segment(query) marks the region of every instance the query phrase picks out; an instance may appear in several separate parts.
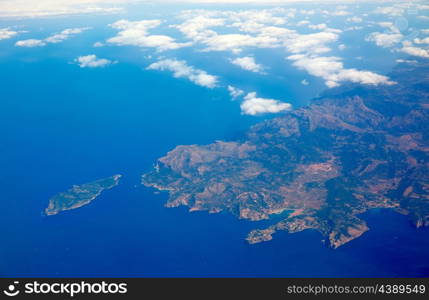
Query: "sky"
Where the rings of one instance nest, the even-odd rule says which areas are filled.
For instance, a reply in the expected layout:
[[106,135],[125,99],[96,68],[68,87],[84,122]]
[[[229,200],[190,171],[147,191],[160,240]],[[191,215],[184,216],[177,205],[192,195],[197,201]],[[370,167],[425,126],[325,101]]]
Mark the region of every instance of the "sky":
[[234,5],[238,4],[259,6],[264,5],[278,5],[306,3],[318,4],[316,3],[352,4],[379,3],[385,5],[390,5],[394,3],[407,6],[411,6],[415,3],[425,1],[401,1],[379,0],[372,1],[366,0],[321,0],[317,1],[309,0],[150,0],[58,0],[39,0],[35,2],[31,0],[0,0],[0,17],[17,17],[21,18],[30,17],[37,17],[72,14],[95,13],[116,13],[126,11],[126,5],[136,3],[146,3],[154,5],[161,4],[178,4],[182,3],[195,4],[219,4]]
[[[309,86],[313,78],[321,80],[327,89],[338,87],[347,83],[370,85],[396,85],[385,73],[366,64],[350,63],[351,59],[362,61],[373,54],[358,45],[376,48],[396,58],[396,63],[412,63],[417,59],[429,59],[429,1],[371,1],[370,5],[363,1],[342,0],[319,5],[312,1],[270,1],[252,0],[216,1],[216,6],[206,6],[215,1],[174,1],[174,6],[183,3],[173,14],[159,14],[154,17],[143,17],[135,13],[139,5],[156,6],[169,1],[111,0],[41,0],[36,3],[29,0],[0,0],[0,48],[3,41],[12,40],[14,49],[40,49],[61,43],[92,31],[105,31],[111,33],[107,38],[96,40],[90,46],[93,53],[83,53],[67,63],[72,63],[81,68],[105,68],[122,63],[113,55],[104,58],[96,54],[98,49],[111,47],[112,55],[118,47],[133,47],[142,50],[150,61],[143,70],[149,72],[164,72],[175,78],[187,80],[198,86],[211,90],[222,89],[229,93],[231,100],[240,102],[241,114],[253,116],[279,113],[293,109],[293,105],[284,99],[275,99],[268,95],[258,95],[256,90],[237,86],[225,81],[220,74],[213,73],[180,56],[181,50],[191,50],[196,56],[211,53],[227,58],[227,68],[239,69],[255,76],[270,77],[275,66],[265,65],[256,54],[260,51],[281,51],[280,61],[308,75],[299,82],[304,86]],[[84,24],[78,27],[67,27],[68,16],[86,16],[99,16],[108,15],[115,20],[98,29]],[[23,20],[34,20],[38,19],[59,19],[64,26],[61,30],[53,30],[43,36],[30,26],[21,24]],[[354,36],[359,36],[360,40],[348,44],[343,41]]]

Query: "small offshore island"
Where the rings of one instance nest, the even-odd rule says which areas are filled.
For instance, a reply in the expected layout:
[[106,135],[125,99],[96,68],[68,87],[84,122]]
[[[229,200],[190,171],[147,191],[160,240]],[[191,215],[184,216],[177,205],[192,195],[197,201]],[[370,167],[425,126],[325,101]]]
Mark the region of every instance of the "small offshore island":
[[112,188],[118,185],[122,175],[116,175],[101,179],[88,183],[80,185],[75,185],[70,189],[64,192],[62,192],[52,197],[49,202],[49,206],[45,210],[45,214],[48,216],[55,215],[63,211],[75,209],[83,206],[88,204],[97,198],[104,191]]

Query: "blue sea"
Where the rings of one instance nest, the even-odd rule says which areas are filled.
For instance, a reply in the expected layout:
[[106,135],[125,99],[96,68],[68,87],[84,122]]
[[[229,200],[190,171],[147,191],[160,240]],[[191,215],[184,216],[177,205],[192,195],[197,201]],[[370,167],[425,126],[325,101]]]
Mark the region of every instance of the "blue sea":
[[[371,230],[359,238],[335,250],[326,248],[319,233],[311,230],[295,234],[277,233],[273,241],[249,246],[244,239],[249,231],[268,224],[239,220],[228,214],[189,213],[186,208],[170,209],[163,207],[168,195],[157,193],[140,185],[140,176],[151,169],[157,159],[178,145],[205,144],[218,140],[231,140],[239,136],[250,126],[272,116],[254,117],[240,115],[239,102],[232,101],[224,90],[211,90],[196,86],[184,79],[174,79],[170,74],[143,70],[150,63],[144,51],[129,47],[95,49],[85,46],[94,42],[95,33],[88,32],[63,43],[39,49],[18,49],[13,46],[14,40],[3,42],[0,52],[0,192],[0,277],[96,277],[308,277],[401,277],[429,275],[429,229],[414,229],[406,217],[387,210],[374,210],[363,215]],[[313,78],[311,89],[298,84],[307,75],[285,64],[284,69],[273,66],[271,71],[277,75],[270,78],[249,76],[238,70],[221,74],[225,80],[241,88],[252,87],[259,95],[291,102],[297,107],[304,105],[324,90],[323,82]],[[50,197],[71,187],[115,174],[124,174],[121,185],[104,193],[89,205],[76,210],[49,217],[42,215]],[[82,69],[71,63],[75,57],[95,52],[101,57],[108,57],[121,62],[104,69]],[[222,72],[220,65],[229,58],[215,58],[206,53],[204,59],[194,59],[194,63],[211,73]],[[65,26],[47,19],[40,27],[40,37]],[[69,18],[69,26],[92,22],[90,18],[84,20]],[[267,64],[272,57],[261,52],[254,54]],[[180,57],[191,59],[193,53],[180,49]],[[96,22],[112,22],[106,17]],[[215,59],[219,59],[217,64],[208,63]],[[101,32],[95,36],[102,39]]]

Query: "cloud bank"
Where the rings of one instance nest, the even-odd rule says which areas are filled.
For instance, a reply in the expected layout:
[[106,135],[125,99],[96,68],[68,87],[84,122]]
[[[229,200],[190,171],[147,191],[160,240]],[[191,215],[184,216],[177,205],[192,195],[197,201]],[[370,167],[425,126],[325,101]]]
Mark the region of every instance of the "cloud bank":
[[0,0],[0,18],[33,18],[42,17],[59,16],[77,14],[111,13],[116,13],[124,11],[121,5],[128,2],[132,2],[134,0],[36,0],[38,1],[30,0]]

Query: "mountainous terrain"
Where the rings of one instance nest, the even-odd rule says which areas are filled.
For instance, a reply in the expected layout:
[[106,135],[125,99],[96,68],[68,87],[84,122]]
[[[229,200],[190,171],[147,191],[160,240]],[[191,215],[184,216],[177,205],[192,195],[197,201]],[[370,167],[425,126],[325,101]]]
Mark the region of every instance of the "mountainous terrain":
[[328,245],[336,248],[358,237],[368,230],[367,224],[358,215],[372,208],[390,208],[407,215],[416,227],[429,226],[429,64],[424,61],[398,65],[388,77],[397,84],[389,86],[365,86],[351,85],[331,90],[307,106],[253,126],[243,137],[235,141],[220,141],[207,145],[179,146],[158,160],[154,170],[144,175],[141,181],[144,185],[169,192],[168,207],[187,206],[193,211],[205,210],[213,213],[227,211],[242,219],[255,221],[269,219],[271,215],[285,212],[284,219],[266,228],[253,230],[247,237],[249,244],[271,240],[274,233],[279,230],[285,230],[291,233],[314,228],[324,236]]

